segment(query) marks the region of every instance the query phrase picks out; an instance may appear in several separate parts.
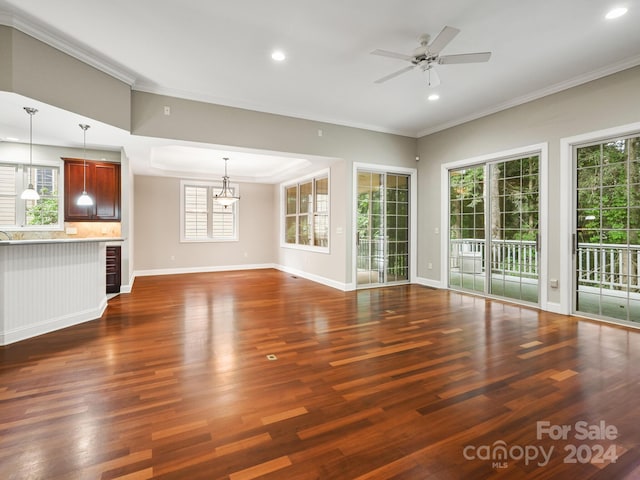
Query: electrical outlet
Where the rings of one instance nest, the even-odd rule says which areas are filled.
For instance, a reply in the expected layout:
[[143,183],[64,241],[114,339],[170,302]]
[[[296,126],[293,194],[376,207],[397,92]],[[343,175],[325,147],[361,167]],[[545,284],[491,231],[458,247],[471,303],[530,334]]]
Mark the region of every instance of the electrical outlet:
[[433,269],[433,265],[430,261],[428,264],[428,269],[431,270]]
[[171,111],[170,106],[164,106],[164,115],[168,116],[171,115]]

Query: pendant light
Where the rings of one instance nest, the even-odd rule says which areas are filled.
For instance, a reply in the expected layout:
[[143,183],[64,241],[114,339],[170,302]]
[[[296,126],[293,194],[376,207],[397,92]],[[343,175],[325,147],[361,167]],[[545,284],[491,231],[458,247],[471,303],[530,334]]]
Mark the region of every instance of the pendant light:
[[84,139],[83,143],[84,147],[83,160],[83,191],[80,197],[78,198],[77,203],[78,206],[89,206],[93,205],[93,201],[91,197],[87,194],[86,189],[86,131],[91,127],[86,124],[78,124],[83,131],[83,135]]
[[34,188],[32,180],[32,165],[33,167],[32,158],[32,149],[33,143],[32,128],[32,124],[33,116],[38,110],[33,108],[27,107],[23,107],[25,111],[29,114],[30,118],[30,146],[29,155],[30,159],[29,168],[29,183],[27,188],[22,193],[20,198],[24,200],[39,200],[40,196]]
[[226,208],[234,203],[241,198],[238,196],[234,196],[229,186],[229,178],[227,174],[227,166],[228,158],[222,158],[225,162],[225,173],[223,177],[223,184],[221,192],[215,196],[216,202],[222,205]]

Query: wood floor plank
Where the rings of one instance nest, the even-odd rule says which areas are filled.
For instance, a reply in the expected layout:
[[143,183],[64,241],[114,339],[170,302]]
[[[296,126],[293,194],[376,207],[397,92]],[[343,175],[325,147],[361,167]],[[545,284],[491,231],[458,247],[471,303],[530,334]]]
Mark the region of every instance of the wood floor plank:
[[412,342],[400,345],[380,348],[365,354],[330,362],[330,365],[334,367],[339,366],[383,356],[418,348],[432,344],[431,340],[422,342]]
[[[589,480],[634,478],[639,473],[640,429],[640,332],[448,291],[407,284],[346,293],[272,269],[250,271],[203,273],[137,278],[132,293],[111,298],[103,318],[0,348],[0,479],[207,479],[399,479],[446,478],[484,479],[494,477],[535,479],[578,478]],[[501,440],[508,446],[540,446],[556,448],[547,466],[527,465],[523,458],[510,460],[501,468],[489,459],[464,457],[465,447],[492,446]],[[613,447],[617,461],[564,463],[568,444]],[[576,440],[576,421],[598,426],[601,421],[616,428],[617,438],[602,440]],[[536,429],[540,421],[572,430],[566,439],[553,439]]]
[[292,464],[290,460],[287,456],[284,456],[243,470],[238,472],[235,472],[229,475],[230,480],[250,480],[261,477],[267,474],[280,470],[289,466]]
[[307,414],[308,410],[304,407],[300,407],[281,412],[260,418],[263,425],[267,425],[285,420],[299,416]]

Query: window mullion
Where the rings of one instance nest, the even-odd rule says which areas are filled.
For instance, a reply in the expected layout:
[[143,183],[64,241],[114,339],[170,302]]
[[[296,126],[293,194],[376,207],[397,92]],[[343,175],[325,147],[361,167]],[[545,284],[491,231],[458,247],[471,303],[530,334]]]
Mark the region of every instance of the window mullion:
[[301,216],[300,207],[300,184],[296,184],[296,232],[295,243],[296,245],[300,244],[300,214]]
[[315,177],[312,181],[311,201],[311,205],[309,209],[309,220],[311,234],[310,237],[310,245],[315,245],[315,230],[316,200],[315,202],[316,196],[316,180]]
[[211,240],[213,237],[213,214],[214,216],[213,207],[213,203],[214,187],[208,185],[207,190],[207,237]]

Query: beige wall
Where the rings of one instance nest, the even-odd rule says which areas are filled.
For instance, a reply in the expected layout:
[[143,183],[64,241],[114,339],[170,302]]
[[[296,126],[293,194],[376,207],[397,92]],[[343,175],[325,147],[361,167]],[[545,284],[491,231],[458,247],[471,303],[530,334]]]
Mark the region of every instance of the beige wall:
[[[359,162],[382,163],[394,162],[400,165],[411,166],[415,163],[416,140],[412,138],[271,114],[164,96],[144,92],[132,91],[132,134],[186,140],[280,152],[338,158]],[[171,116],[164,115],[164,106],[170,106]],[[322,136],[318,136],[318,129],[322,130]]]
[[12,58],[13,54],[13,46],[12,37],[14,30],[10,28],[0,25],[0,90],[5,91],[13,91],[12,78],[12,66],[13,62]]
[[[640,66],[625,71],[440,132],[420,138],[418,142],[419,161],[419,243],[418,276],[435,281],[441,280],[439,267],[441,259],[440,236],[434,234],[434,228],[440,227],[441,215],[446,212],[447,205],[441,205],[440,173],[442,164],[540,143],[548,142],[549,164],[549,217],[548,268],[549,278],[560,278],[560,267],[559,246],[561,241],[560,232],[560,139],[575,135],[640,121]],[[546,286],[550,302],[558,303],[567,286],[560,285],[560,289],[551,289]],[[435,266],[433,270],[426,269],[429,261]]]
[[5,26],[0,26],[0,82],[0,89],[20,94],[126,130],[130,129],[131,112],[130,107],[130,86],[119,80],[15,29]]
[[180,179],[170,177],[138,176],[134,177],[134,268],[137,273],[152,270],[181,270],[185,271],[218,267],[231,267],[249,265],[273,265],[276,260],[275,238],[276,228],[272,221],[272,213],[275,208],[272,185],[249,183],[239,184],[241,199],[239,205],[239,242],[180,243]]

